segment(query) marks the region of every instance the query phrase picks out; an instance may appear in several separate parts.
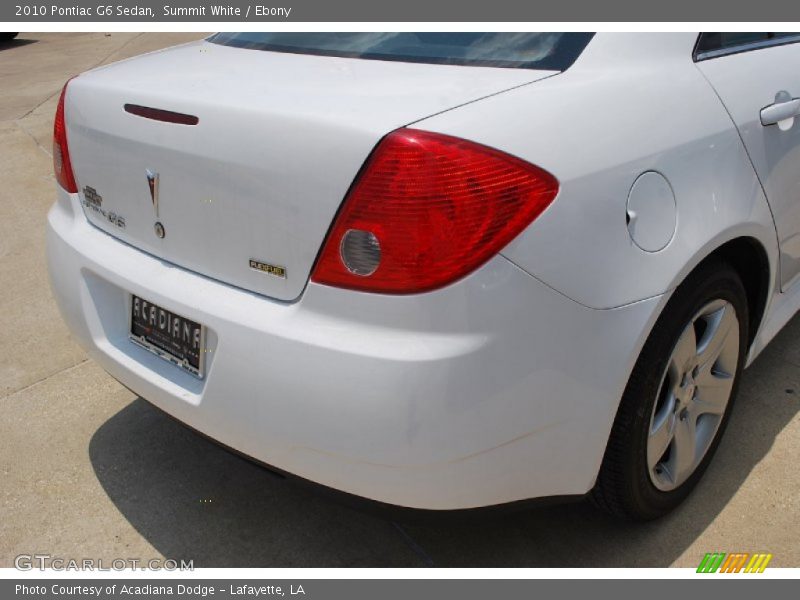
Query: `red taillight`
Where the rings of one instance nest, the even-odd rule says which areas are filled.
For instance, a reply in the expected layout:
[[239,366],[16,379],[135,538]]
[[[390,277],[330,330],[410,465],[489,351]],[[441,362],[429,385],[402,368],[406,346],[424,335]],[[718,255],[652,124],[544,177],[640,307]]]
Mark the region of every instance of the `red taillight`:
[[69,193],[76,193],[78,191],[73,172],[69,155],[65,121],[65,99],[67,88],[69,81],[64,86],[61,93],[56,112],[54,124],[53,153],[54,171],[57,182]]
[[401,129],[390,134],[376,147],[350,192],[327,238],[312,277],[314,282],[364,291],[400,294],[418,293],[442,287],[470,273],[497,253],[545,210],[558,193],[558,182],[551,174],[533,165],[497,150],[465,140],[440,134],[410,129]]

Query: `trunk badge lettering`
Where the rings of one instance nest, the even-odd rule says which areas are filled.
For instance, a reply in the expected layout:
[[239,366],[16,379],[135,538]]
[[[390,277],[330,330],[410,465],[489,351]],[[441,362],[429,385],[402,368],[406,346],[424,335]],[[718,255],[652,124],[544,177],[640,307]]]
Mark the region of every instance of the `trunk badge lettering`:
[[121,229],[125,229],[126,225],[124,217],[114,212],[102,208],[103,200],[102,196],[93,188],[89,186],[85,186],[83,190],[83,199],[81,202],[85,209],[90,210],[117,227]]
[[99,195],[95,189],[89,186],[85,186],[83,191],[86,203],[87,203],[95,207],[100,208],[102,205],[103,198]]
[[286,279],[286,271],[285,267],[266,263],[253,259],[249,259],[249,265],[251,269],[257,270],[279,278]]

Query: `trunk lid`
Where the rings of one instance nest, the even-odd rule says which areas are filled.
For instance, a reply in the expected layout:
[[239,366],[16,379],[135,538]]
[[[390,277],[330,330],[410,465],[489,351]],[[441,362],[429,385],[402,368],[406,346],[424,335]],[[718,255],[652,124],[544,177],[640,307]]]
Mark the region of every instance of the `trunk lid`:
[[[105,232],[162,259],[213,278],[284,301],[295,300],[303,291],[321,244],[350,185],[372,148],[386,133],[436,113],[551,75],[553,71],[436,65],[313,56],[240,49],[198,42],[96,69],[73,80],[68,87],[66,116],[69,150],[86,217]],[[196,125],[164,122],[125,112],[126,103],[197,116]],[[147,175],[158,174],[158,215]],[[163,224],[163,238],[156,235],[156,222]]]

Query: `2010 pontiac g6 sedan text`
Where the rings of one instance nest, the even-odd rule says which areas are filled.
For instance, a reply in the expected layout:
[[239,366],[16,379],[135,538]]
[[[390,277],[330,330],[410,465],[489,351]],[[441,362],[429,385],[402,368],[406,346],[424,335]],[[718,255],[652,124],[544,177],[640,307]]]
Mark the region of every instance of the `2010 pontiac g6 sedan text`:
[[397,506],[436,510],[467,509],[547,497],[589,495],[602,507],[620,516],[644,520],[662,515],[684,499],[708,467],[729,418],[741,373],[800,306],[800,35],[783,33],[689,34],[471,33],[225,34],[90,71],[70,80],[62,93],[55,120],[54,157],[58,194],[48,222],[48,261],[54,295],[75,337],[113,377],[166,412],[229,447],[277,469],[346,493]]

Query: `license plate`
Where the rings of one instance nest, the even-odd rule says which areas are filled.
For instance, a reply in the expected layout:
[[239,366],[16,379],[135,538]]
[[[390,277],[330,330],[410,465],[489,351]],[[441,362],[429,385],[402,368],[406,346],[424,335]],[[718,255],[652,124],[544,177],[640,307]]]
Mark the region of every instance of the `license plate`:
[[132,341],[138,345],[200,378],[203,378],[205,331],[204,326],[186,318],[132,294],[129,336]]

